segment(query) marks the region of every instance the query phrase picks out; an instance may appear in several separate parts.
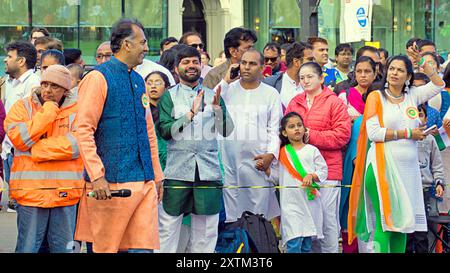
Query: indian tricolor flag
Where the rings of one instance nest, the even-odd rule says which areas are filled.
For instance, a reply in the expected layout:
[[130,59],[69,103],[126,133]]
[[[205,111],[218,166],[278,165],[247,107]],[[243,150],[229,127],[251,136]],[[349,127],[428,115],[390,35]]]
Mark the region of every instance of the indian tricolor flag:
[[449,137],[450,133],[450,130],[445,130],[442,126],[439,130],[439,135],[434,136],[436,141],[438,145],[439,150],[441,151],[445,149],[450,146],[450,141]]

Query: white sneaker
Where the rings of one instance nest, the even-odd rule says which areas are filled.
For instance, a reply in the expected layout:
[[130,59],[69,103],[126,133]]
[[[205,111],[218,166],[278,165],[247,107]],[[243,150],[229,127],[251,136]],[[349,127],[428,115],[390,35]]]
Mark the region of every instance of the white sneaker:
[[7,209],[7,213],[17,213],[17,211],[8,207]]

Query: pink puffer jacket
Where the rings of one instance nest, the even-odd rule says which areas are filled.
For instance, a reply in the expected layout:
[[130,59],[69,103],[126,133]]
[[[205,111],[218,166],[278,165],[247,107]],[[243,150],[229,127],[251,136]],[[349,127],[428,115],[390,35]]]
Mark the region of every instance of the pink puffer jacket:
[[351,120],[348,114],[346,105],[330,90],[325,86],[323,92],[315,97],[311,109],[308,109],[306,99],[306,93],[300,94],[293,98],[286,109],[285,114],[291,112],[295,112],[301,115],[307,128],[309,129],[310,135],[309,143],[317,147],[325,159],[328,166],[328,180],[342,180],[342,170],[343,160],[342,151],[344,147],[350,139],[351,133]]

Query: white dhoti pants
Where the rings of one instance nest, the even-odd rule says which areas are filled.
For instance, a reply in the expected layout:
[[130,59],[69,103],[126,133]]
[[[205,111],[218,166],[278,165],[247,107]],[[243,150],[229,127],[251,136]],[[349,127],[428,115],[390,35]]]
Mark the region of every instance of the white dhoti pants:
[[[188,244],[190,253],[214,253],[218,235],[219,214],[209,215],[199,215],[191,214],[191,231],[190,240]],[[159,224],[160,246],[160,253],[176,253],[179,242],[183,215],[177,216],[172,216],[166,213],[161,204],[159,207]]]
[[[321,188],[320,191],[320,200],[322,204],[323,214],[323,232],[324,238],[313,243],[313,252],[320,253],[339,253],[339,233],[340,229],[339,222],[339,212],[340,192],[341,192],[340,188]],[[341,181],[335,180],[327,180],[321,184],[325,186],[332,185],[340,185]]]

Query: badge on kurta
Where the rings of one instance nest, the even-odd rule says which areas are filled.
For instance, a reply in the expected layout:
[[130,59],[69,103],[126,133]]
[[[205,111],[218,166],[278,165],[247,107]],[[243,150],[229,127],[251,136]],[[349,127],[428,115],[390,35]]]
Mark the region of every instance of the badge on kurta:
[[147,94],[145,93],[144,93],[141,98],[142,104],[144,108],[149,108],[150,106],[150,100]]
[[411,106],[406,109],[406,113],[407,115],[410,119],[414,119],[418,118],[419,114],[418,109],[415,107]]

